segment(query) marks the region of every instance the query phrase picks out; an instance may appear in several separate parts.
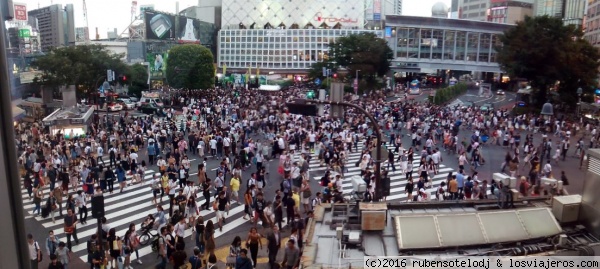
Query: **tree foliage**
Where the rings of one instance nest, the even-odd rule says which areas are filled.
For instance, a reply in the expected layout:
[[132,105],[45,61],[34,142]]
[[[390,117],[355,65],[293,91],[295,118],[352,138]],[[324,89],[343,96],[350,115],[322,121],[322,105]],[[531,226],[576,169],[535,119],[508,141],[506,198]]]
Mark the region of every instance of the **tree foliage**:
[[166,75],[168,84],[175,88],[200,89],[207,89],[213,87],[215,79],[214,80],[215,68],[213,62],[213,56],[210,50],[203,46],[196,44],[187,44],[174,47],[169,51],[169,56],[167,59],[167,65]]
[[360,76],[370,78],[371,81],[374,76],[382,76],[389,71],[393,53],[384,39],[378,38],[375,34],[369,33],[361,33],[337,38],[335,43],[330,43],[329,47],[328,58],[321,62],[314,63],[309,71],[309,78],[319,78],[324,79],[321,68],[325,67],[333,72],[337,72],[338,67],[344,67],[347,71],[349,76],[354,77],[356,70],[360,70]]
[[333,61],[338,65],[346,68],[350,74],[354,74],[356,70],[360,70],[360,75],[374,76],[372,75],[382,76],[386,74],[390,68],[391,61],[393,57],[393,51],[388,47],[387,43],[384,39],[378,38],[374,33],[361,33],[337,38],[335,43],[331,44],[329,50],[329,54]]
[[128,92],[131,95],[137,96],[141,96],[141,92],[148,88],[148,72],[147,67],[141,64],[135,64],[131,66],[130,65],[128,77],[130,77],[129,83]]
[[129,70],[127,65],[120,59],[124,56],[120,54],[113,54],[100,45],[79,45],[53,49],[47,54],[36,59],[31,65],[43,73],[34,80],[39,84],[56,88],[63,85],[76,85],[79,93],[93,91],[98,85],[98,81],[102,82],[105,78],[107,69],[111,69],[117,74],[127,74]]
[[583,38],[582,30],[571,25],[565,26],[560,18],[542,16],[540,17],[527,17],[514,27],[507,30],[500,36],[501,46],[496,47],[497,53],[497,59],[503,69],[512,77],[523,78],[529,80],[533,87],[538,90],[535,97],[536,102],[540,106],[547,101],[547,89],[559,81],[559,94],[567,100],[576,100],[576,89],[580,87],[590,89],[597,72],[600,55],[596,49]]

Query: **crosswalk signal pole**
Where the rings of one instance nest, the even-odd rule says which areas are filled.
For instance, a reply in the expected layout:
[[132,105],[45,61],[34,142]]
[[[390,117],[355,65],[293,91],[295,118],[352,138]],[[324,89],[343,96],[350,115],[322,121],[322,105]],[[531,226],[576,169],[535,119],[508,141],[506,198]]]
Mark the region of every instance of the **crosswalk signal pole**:
[[324,104],[335,105],[343,107],[350,107],[355,109],[367,117],[368,117],[372,124],[375,131],[377,141],[376,152],[376,159],[374,160],[375,172],[375,193],[373,199],[375,201],[379,201],[383,199],[383,192],[381,174],[381,162],[382,154],[381,150],[382,138],[382,133],[380,128],[377,122],[374,117],[361,107],[357,105],[351,103],[343,102],[338,102],[318,100],[301,99],[297,99],[292,103],[288,103],[296,106],[301,105],[299,106],[313,107]]

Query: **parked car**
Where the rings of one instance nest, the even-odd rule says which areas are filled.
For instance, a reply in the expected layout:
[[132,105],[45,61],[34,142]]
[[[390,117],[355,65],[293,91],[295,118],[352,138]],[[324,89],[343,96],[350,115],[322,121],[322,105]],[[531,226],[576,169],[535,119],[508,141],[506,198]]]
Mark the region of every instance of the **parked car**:
[[492,103],[487,103],[483,104],[480,108],[481,111],[485,112],[489,111],[493,111],[494,110],[493,105]]
[[136,105],[136,104],[129,99],[127,98],[121,98],[117,100],[119,101],[118,102],[124,107],[128,110],[132,110],[135,109]]
[[474,106],[473,102],[469,101],[464,101],[461,106],[461,109],[466,109]]
[[123,107],[120,103],[116,102],[111,102],[113,103],[108,103],[106,107],[108,111],[114,112],[119,111],[120,111],[124,108]]
[[138,107],[138,111],[145,114],[152,114],[160,116],[163,116],[164,113],[160,107],[150,103],[144,103],[146,104],[142,104]]
[[502,90],[497,90],[496,94],[499,95],[505,95],[505,92]]

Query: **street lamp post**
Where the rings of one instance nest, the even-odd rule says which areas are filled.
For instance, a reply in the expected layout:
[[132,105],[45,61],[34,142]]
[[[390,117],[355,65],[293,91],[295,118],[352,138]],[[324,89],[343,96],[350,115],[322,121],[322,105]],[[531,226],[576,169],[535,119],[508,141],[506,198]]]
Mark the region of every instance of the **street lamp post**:
[[[110,85],[108,81],[104,81],[102,85],[105,96],[105,97],[108,96],[107,93],[108,90],[110,90]],[[107,127],[110,127],[108,126],[109,120],[109,111],[108,100],[105,100],[106,106],[106,115]],[[108,99],[107,97],[106,99]]]
[[361,70],[356,70],[355,74],[354,89],[355,95],[358,95],[358,75]]

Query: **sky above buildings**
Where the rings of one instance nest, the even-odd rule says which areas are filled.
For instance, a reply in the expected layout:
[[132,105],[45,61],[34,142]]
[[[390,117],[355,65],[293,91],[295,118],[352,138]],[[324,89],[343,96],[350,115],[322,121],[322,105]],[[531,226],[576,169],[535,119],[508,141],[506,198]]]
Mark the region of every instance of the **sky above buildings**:
[[[101,38],[106,38],[108,31],[117,28],[117,34],[121,34],[129,25],[131,21],[131,7],[132,1],[126,0],[87,0],[88,22],[90,29],[90,38],[94,38],[96,26]],[[75,21],[76,27],[81,27],[85,26],[85,22],[83,14],[83,0],[14,0],[15,3],[23,3],[27,4],[27,9],[31,10],[47,6],[53,4],[73,4],[75,11]],[[403,0],[403,11],[404,15],[422,16],[431,17],[431,7],[437,2],[444,2],[449,8],[451,0]],[[176,12],[176,1],[172,0],[138,0],[137,5],[136,14],[139,14],[139,7],[143,5],[154,5],[156,10],[174,13]],[[199,0],[179,0],[179,11],[197,4]]]

